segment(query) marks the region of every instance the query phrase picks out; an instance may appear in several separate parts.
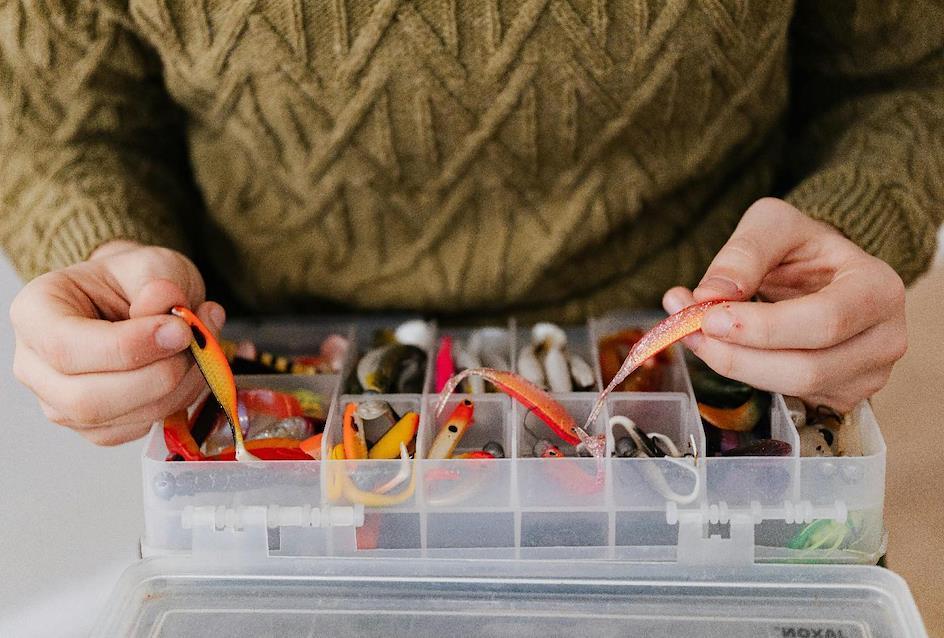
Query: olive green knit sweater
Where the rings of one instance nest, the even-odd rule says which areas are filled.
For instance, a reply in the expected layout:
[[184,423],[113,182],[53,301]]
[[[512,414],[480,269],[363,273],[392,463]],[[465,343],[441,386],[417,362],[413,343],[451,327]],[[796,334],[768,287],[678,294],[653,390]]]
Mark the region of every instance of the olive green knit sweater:
[[813,217],[828,221],[911,280],[927,266],[944,209],[944,8],[933,0],[400,0],[111,0],[0,0],[0,241],[25,278],[81,260],[105,240],[122,237],[179,248],[192,254],[207,274],[249,309],[276,311],[325,308],[414,309],[436,313],[505,312],[575,318],[612,307],[654,304],[669,285],[695,283],[750,202],[764,195],[782,195]]

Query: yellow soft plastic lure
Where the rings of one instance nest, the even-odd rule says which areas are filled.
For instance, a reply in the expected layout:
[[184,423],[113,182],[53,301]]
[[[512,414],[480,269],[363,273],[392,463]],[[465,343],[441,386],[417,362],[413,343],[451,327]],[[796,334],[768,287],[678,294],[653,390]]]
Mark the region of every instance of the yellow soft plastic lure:
[[189,309],[182,306],[175,306],[170,310],[172,314],[184,320],[190,328],[193,336],[190,349],[213,394],[223,410],[229,422],[233,436],[236,460],[241,461],[258,459],[247,451],[238,418],[237,395],[235,380],[228,361],[220,344],[199,318]]
[[419,414],[415,412],[408,412],[387,431],[369,450],[368,459],[395,459],[400,451],[400,444],[409,444],[416,435],[419,422]]

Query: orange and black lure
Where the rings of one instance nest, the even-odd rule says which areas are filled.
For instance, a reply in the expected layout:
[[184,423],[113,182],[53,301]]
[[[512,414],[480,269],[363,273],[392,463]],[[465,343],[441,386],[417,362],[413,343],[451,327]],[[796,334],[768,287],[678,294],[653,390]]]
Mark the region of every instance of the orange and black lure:
[[257,459],[246,448],[238,419],[237,394],[234,376],[221,345],[198,317],[190,310],[182,306],[175,306],[170,310],[172,314],[184,320],[191,329],[193,338],[189,346],[198,366],[229,421],[234,440],[235,458],[238,461]]

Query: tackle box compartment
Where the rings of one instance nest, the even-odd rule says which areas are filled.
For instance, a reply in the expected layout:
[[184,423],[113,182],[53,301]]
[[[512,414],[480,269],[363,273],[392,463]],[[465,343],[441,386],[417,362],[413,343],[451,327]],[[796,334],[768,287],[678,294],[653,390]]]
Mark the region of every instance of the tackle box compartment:
[[[675,347],[663,387],[657,392],[612,393],[593,429],[607,435],[607,458],[534,458],[531,447],[551,430],[505,394],[455,395],[451,403],[470,397],[476,404],[475,422],[466,434],[469,450],[491,440],[504,446],[505,459],[423,459],[423,454],[448,412],[435,421],[431,349],[422,393],[384,395],[397,412],[420,410],[416,460],[409,462],[416,487],[403,502],[373,508],[351,500],[339,484],[378,484],[402,471],[401,460],[233,462],[170,462],[159,423],[150,432],[143,455],[145,527],[141,545],[145,561],[129,569],[99,623],[105,635],[197,636],[204,620],[232,635],[253,635],[278,630],[367,635],[405,631],[422,636],[475,629],[483,635],[501,635],[514,627],[521,635],[559,634],[566,628],[616,635],[673,635],[694,617],[701,625],[693,635],[847,636],[926,635],[905,584],[892,573],[873,566],[884,553],[883,517],[885,445],[868,403],[858,406],[851,417],[861,436],[863,456],[800,458],[798,437],[782,397],[774,394],[770,409],[771,436],[792,444],[791,456],[654,459],[612,457],[615,441],[606,424],[613,415],[628,416],[645,431],[666,434],[681,448],[705,449],[705,436],[680,345]],[[330,329],[352,337],[352,346],[343,370],[338,375],[237,377],[238,387],[305,388],[324,394],[330,403],[323,441],[322,458],[340,438],[342,406],[366,395],[346,395],[346,381],[376,328],[397,325],[400,319],[334,322]],[[594,370],[595,388],[554,396],[582,424],[602,384],[597,345],[602,335],[623,327],[650,327],[660,316],[653,313],[619,313],[566,329]],[[233,338],[250,337],[275,352],[302,352],[327,332],[323,324],[286,321],[230,324],[226,334]],[[527,330],[511,320],[508,360],[513,363]],[[448,327],[438,332],[464,338],[469,329]],[[792,543],[802,533],[809,538],[801,548]]]

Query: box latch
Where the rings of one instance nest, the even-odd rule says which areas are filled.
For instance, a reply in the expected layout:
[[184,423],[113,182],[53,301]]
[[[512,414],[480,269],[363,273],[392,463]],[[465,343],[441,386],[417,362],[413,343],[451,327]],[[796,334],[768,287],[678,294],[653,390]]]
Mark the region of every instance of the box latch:
[[[722,513],[723,507],[711,506],[706,510],[682,510],[675,513],[679,527],[678,533],[677,562],[682,565],[700,566],[711,565],[736,566],[748,566],[754,563],[754,517],[748,512]],[[719,530],[712,532],[711,525],[726,528],[727,534]]]
[[777,506],[764,506],[753,500],[748,508],[732,511],[723,500],[715,504],[704,504],[696,509],[680,509],[676,503],[668,502],[666,508],[666,520],[671,525],[678,524],[677,563],[685,565],[702,566],[706,565],[739,566],[753,565],[755,558],[755,526],[766,520],[781,520],[789,523],[808,524],[820,519],[826,519],[844,523],[849,513],[843,500],[831,504],[814,506],[810,501],[791,502],[787,501]]

